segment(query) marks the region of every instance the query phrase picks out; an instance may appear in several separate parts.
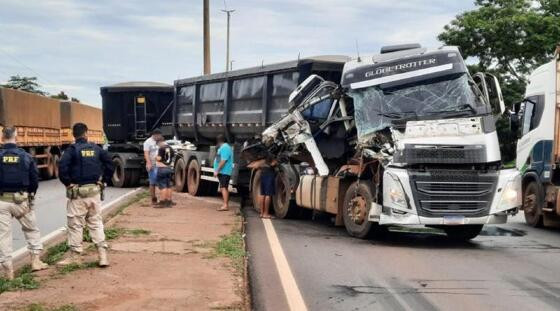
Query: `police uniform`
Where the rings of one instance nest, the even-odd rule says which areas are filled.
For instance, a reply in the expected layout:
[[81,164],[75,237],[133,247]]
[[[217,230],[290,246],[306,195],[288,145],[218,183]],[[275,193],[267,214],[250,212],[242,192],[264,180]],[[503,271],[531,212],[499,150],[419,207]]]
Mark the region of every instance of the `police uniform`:
[[104,266],[102,256],[106,256],[106,244],[101,212],[101,182],[110,180],[113,173],[113,164],[108,152],[94,144],[88,143],[85,138],[78,138],[75,143],[68,147],[64,153],[59,163],[59,177],[61,181],[67,188],[67,195],[68,199],[67,207],[68,244],[74,255],[82,253],[83,228],[87,225],[90,235],[100,254],[100,265]]
[[12,244],[11,220],[14,216],[20,223],[24,234],[32,257],[32,267],[34,271],[46,268],[46,265],[40,261],[39,256],[43,248],[41,240],[40,232],[38,228],[34,211],[30,205],[29,198],[34,195],[38,187],[38,177],[36,165],[31,155],[16,146],[16,144],[8,143],[4,147],[0,152],[0,262],[7,271],[9,277],[13,272],[11,256],[13,251]]

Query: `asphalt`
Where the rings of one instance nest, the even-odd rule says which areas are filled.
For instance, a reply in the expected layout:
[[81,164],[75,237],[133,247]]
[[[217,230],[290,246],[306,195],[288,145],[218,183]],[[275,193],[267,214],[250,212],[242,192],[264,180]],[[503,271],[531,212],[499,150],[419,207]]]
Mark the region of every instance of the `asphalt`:
[[[36,197],[35,209],[38,222],[42,237],[57,229],[66,225],[66,206],[65,187],[57,180],[50,180],[48,181],[41,181],[39,187]],[[14,251],[25,246],[25,240],[19,222],[13,220],[13,245]],[[105,195],[105,202],[109,202],[134,189],[120,188],[107,188]]]
[[[560,310],[560,229],[535,229],[524,224],[523,215],[518,215],[506,225],[487,226],[479,237],[467,243],[451,242],[444,235],[429,233],[391,232],[384,237],[362,240],[349,237],[343,228],[332,226],[329,218],[323,217],[313,220],[273,220],[273,225],[308,310]],[[267,241],[262,222],[253,211],[248,211],[247,238],[249,254],[249,269],[254,310],[288,310],[288,306]]]

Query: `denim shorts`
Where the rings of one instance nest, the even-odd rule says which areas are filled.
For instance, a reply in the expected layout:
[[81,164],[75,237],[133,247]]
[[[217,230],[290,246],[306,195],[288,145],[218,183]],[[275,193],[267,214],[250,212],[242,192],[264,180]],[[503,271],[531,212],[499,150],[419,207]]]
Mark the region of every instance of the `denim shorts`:
[[260,194],[264,196],[273,196],[276,194],[275,187],[275,174],[262,174],[260,180],[261,186],[260,190]]
[[148,175],[149,185],[153,186],[157,184],[157,167],[155,166],[148,171]]
[[156,186],[160,189],[164,189],[171,188],[172,184],[173,172],[173,170],[167,167],[159,167],[157,171],[157,179]]

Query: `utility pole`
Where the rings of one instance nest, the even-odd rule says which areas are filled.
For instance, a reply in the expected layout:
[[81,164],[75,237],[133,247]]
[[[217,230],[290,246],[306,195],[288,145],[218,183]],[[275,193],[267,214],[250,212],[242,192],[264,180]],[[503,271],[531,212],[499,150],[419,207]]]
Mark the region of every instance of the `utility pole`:
[[210,33],[209,10],[209,0],[203,0],[203,48],[204,60],[203,71],[205,75],[211,74],[210,44]]
[[231,70],[230,59],[230,21],[231,13],[235,12],[235,10],[227,10],[227,8],[221,11],[227,14],[227,34],[226,53],[226,72],[230,71]]

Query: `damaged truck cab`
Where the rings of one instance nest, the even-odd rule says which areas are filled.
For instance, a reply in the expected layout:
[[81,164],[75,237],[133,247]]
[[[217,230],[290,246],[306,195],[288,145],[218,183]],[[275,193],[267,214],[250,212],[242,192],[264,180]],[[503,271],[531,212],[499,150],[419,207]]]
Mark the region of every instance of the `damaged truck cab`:
[[[263,132],[263,142],[278,158],[283,159],[277,184],[282,184],[282,189],[293,189],[291,194],[281,191],[273,201],[275,210],[282,217],[287,209],[301,207],[336,214],[337,223],[345,226],[350,235],[364,238],[388,225],[424,225],[442,229],[451,238],[466,240],[477,236],[485,224],[505,223],[508,215],[516,213],[521,203],[521,182],[517,169],[503,169],[494,119],[505,110],[498,81],[494,76],[480,73],[471,76],[457,47],[428,49],[415,44],[381,48],[381,54],[354,59],[345,64],[340,86],[310,77],[296,89],[290,98],[290,114]],[[325,117],[317,122],[311,118],[316,111],[325,111]],[[295,204],[288,203],[290,197],[295,197]],[[336,138],[342,138],[342,146]]]

